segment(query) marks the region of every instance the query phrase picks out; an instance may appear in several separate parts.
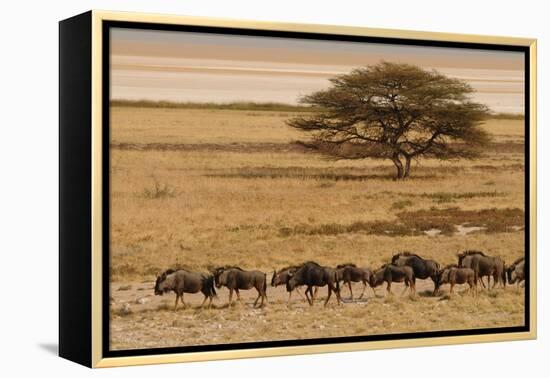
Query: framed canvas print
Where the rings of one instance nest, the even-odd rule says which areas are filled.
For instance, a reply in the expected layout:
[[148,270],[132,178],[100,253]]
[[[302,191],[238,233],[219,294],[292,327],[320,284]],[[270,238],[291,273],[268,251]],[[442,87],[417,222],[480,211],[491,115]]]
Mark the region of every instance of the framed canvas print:
[[532,39],[479,36],[318,25],[281,24],[203,18],[92,11],[60,22],[60,264],[59,355],[89,367],[97,367],[525,339],[536,337],[536,166],[536,42]]

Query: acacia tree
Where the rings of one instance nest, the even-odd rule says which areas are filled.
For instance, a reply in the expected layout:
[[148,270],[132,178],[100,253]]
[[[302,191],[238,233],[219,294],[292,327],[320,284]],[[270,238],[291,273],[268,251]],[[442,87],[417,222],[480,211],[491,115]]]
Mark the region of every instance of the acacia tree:
[[359,68],[329,80],[333,84],[330,88],[302,97],[299,102],[316,107],[320,111],[290,119],[287,124],[310,135],[311,139],[300,144],[336,159],[354,159],[377,158],[391,159],[396,168],[396,180],[409,177],[412,160],[427,157],[442,159],[472,158],[478,156],[481,148],[489,142],[489,135],[479,126],[489,113],[484,105],[471,101],[470,95],[474,90],[464,81],[447,77],[434,70],[425,70],[413,65],[382,62],[375,65]]

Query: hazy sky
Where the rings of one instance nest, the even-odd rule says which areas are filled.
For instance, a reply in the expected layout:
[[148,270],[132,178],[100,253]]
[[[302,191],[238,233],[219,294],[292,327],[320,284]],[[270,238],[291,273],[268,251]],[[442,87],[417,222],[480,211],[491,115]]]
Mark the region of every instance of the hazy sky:
[[116,99],[140,99],[200,102],[221,102],[246,101],[296,103],[300,96],[330,86],[328,79],[357,67],[377,63],[382,60],[416,64],[426,68],[434,68],[447,75],[467,80],[476,90],[474,98],[498,112],[523,112],[524,70],[523,54],[518,52],[409,46],[365,43],[240,36],[198,33],[141,30],[116,28],[111,30],[111,98]]

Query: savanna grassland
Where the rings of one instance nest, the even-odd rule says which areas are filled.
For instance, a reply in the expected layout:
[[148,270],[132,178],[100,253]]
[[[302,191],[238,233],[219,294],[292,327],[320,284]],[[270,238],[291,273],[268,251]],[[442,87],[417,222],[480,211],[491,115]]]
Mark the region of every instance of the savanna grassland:
[[[212,309],[197,310],[202,294],[184,295],[191,307],[173,312],[174,295],[153,296],[155,274],[173,266],[201,271],[228,264],[266,272],[270,281],[273,269],[310,260],[332,266],[345,262],[376,268],[398,251],[412,251],[445,265],[456,261],[456,254],[468,248],[503,257],[509,263],[524,254],[524,144],[523,119],[489,119],[484,126],[494,138],[481,159],[443,162],[425,159],[413,163],[410,180],[394,181],[392,162],[382,160],[334,161],[306,151],[293,142],[304,137],[284,123],[296,113],[291,110],[241,110],[113,106],[111,114],[111,350],[236,342],[514,326],[524,324],[523,289],[483,291],[475,298],[463,292],[449,298],[447,285],[440,297],[431,297],[432,281],[417,283],[418,297],[401,296],[402,284],[395,285],[394,295],[386,297],[385,288],[367,289],[367,299],[337,306],[335,300],[324,309],[320,300],[311,308],[296,294],[288,307],[284,287],[268,288],[269,306],[253,310],[254,289],[243,295],[243,302],[227,309],[227,289],[220,289]],[[354,293],[360,293],[361,284],[354,284]],[[347,288],[341,289],[344,299],[350,295]],[[326,296],[326,288],[321,288],[319,298]]]

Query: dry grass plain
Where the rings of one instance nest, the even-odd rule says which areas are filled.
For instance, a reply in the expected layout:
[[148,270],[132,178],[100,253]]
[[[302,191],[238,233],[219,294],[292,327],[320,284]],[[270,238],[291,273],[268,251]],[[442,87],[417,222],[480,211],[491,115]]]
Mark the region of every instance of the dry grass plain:
[[243,303],[226,309],[227,289],[220,289],[213,309],[196,310],[202,295],[185,295],[192,308],[172,312],[174,296],[154,297],[152,284],[158,271],[177,266],[202,271],[225,263],[267,272],[269,280],[273,269],[310,260],[332,266],[349,261],[376,268],[398,251],[409,250],[444,264],[456,262],[456,253],[466,249],[478,249],[511,262],[524,254],[524,187],[523,120],[489,119],[484,126],[495,138],[484,157],[470,161],[446,162],[423,160],[414,163],[411,179],[401,182],[392,181],[393,167],[388,161],[334,161],[303,151],[291,143],[302,136],[283,123],[293,112],[265,111],[113,107],[111,115],[111,349],[124,349],[341,336],[513,326],[524,325],[523,290],[507,289],[481,293],[476,299],[464,293],[449,299],[444,285],[442,298],[430,298],[431,282],[418,283],[418,298],[400,297],[402,287],[396,284],[395,295],[388,298],[380,287],[376,297],[369,288],[366,301],[323,308],[320,301],[311,309],[296,295],[288,308],[284,287],[268,288],[269,305],[261,309],[250,308],[255,293],[246,293]]

